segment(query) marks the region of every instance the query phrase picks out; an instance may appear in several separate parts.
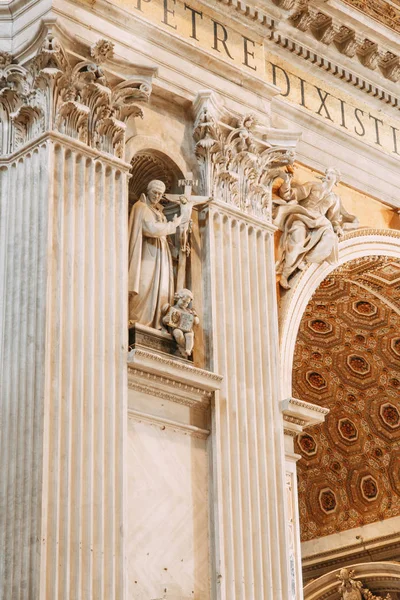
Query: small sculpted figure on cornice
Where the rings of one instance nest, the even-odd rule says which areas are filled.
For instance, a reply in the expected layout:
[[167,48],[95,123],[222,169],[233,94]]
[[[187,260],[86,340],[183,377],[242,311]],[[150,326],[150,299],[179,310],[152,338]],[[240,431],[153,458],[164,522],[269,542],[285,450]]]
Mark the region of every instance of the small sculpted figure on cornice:
[[162,308],[166,305],[172,305],[174,298],[174,283],[172,259],[167,239],[167,235],[174,234],[183,217],[175,215],[172,221],[167,220],[159,203],[165,192],[165,184],[158,180],[152,180],[148,185],[146,194],[142,194],[140,198],[134,205],[130,213],[128,238],[129,248],[129,272],[128,279],[129,301],[129,323],[132,327],[136,322],[156,329],[162,329]]
[[332,189],[340,182],[340,174],[338,170],[333,168],[328,168],[321,180],[298,184],[292,183],[293,174],[291,170],[281,171],[283,181],[278,190],[279,199],[275,199],[274,223],[282,233],[280,244],[280,255],[277,264],[277,272],[280,276],[280,284],[285,290],[290,288],[289,278],[299,270],[304,270],[310,262],[320,264],[325,260],[330,263],[335,263],[337,259],[338,247],[338,238],[343,234],[343,230],[358,227],[358,221],[356,217],[346,212],[342,205],[340,198]]
[[110,86],[105,73],[101,67],[89,59],[74,64],[69,58],[61,43],[53,33],[49,32],[45,38],[36,56],[25,66],[13,64],[8,57],[3,54],[0,59],[0,103],[5,113],[3,133],[0,143],[0,154],[9,154],[17,150],[24,144],[34,139],[46,131],[55,131],[80,141],[97,150],[122,158],[124,153],[126,122],[129,117],[143,116],[142,110],[134,102],[147,100],[151,91],[150,83],[141,80],[123,81],[115,86]]
[[196,116],[194,129],[195,149],[200,167],[201,181],[204,192],[214,199],[229,204],[246,213],[264,220],[271,220],[272,185],[278,168],[293,163],[294,153],[292,149],[269,144],[265,139],[267,128],[260,125],[254,115],[237,116],[230,113],[219,105],[215,95],[204,93],[196,104]]
[[375,595],[367,588],[363,584],[360,580],[354,580],[355,571],[344,568],[335,576],[341,581],[338,591],[342,600],[391,600],[390,594],[388,594],[383,598]]

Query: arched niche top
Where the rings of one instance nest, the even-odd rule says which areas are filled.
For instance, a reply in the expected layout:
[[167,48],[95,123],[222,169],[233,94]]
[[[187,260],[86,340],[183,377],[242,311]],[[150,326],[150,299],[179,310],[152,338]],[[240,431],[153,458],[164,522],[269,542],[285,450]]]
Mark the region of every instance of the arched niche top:
[[192,170],[186,161],[182,154],[181,149],[171,138],[167,143],[160,137],[153,136],[135,135],[127,140],[125,147],[125,153],[126,161],[130,163],[135,155],[139,153],[150,149],[154,152],[166,157],[184,174],[187,172]]
[[[361,581],[364,587],[369,589],[374,593],[386,595],[387,592],[400,592],[400,564],[396,562],[369,562],[344,567],[350,571],[354,571],[354,579]],[[341,570],[339,568],[323,575],[304,586],[304,600],[340,600],[340,595],[338,591],[340,581],[337,576]]]
[[400,259],[400,231],[385,229],[380,230],[366,229],[359,229],[348,234],[339,242],[339,255],[338,262],[333,265],[326,262],[320,265],[312,264],[300,276],[294,288],[285,293],[281,300],[280,313],[280,341],[281,377],[283,398],[289,398],[292,394],[292,375],[294,351],[301,320],[308,303],[322,281],[337,268],[345,263],[355,259],[370,256],[385,256]]
[[180,191],[179,186],[179,180],[183,179],[184,175],[177,165],[173,161],[170,157],[157,150],[151,148],[147,148],[136,153],[133,157],[131,163],[131,177],[129,183],[129,202],[131,204],[137,201],[141,193],[145,192],[150,181],[155,179],[160,180],[165,184],[167,193],[176,193]]

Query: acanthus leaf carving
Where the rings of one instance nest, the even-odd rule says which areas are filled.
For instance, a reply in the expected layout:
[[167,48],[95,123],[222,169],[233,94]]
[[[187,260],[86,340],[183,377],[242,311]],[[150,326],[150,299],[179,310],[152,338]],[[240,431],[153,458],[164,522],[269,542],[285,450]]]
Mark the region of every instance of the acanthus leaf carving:
[[361,47],[364,41],[363,37],[347,27],[343,26],[338,34],[335,39],[336,44],[340,52],[348,57],[353,58],[357,53]]
[[251,114],[240,117],[229,114],[218,102],[215,96],[211,93],[208,95],[202,94],[195,107],[196,115],[194,133],[196,154],[199,161],[201,178],[204,193],[218,200],[234,206],[244,212],[267,221],[271,221],[272,193],[272,185],[279,172],[279,167],[294,163],[294,151],[290,149],[269,144],[265,139],[266,128],[259,125],[255,117]]
[[60,107],[57,114],[56,127],[63,134],[76,138],[85,143],[87,143],[87,124],[90,110],[89,107],[75,101],[70,100],[63,103]]
[[13,125],[13,136],[12,143],[15,150],[16,150],[26,142],[37,137],[42,132],[44,120],[44,116],[42,111],[39,107],[23,105],[18,108],[16,112],[10,114],[11,122]]
[[295,11],[291,18],[292,21],[295,27],[301,31],[305,32],[308,31],[316,19],[318,14],[318,10],[316,8],[309,6],[299,8],[299,10]]
[[400,78],[400,59],[396,56],[390,52],[387,52],[380,61],[379,65],[383,73],[387,78],[396,83]]
[[341,25],[337,23],[330,17],[322,13],[318,13],[315,17],[313,21],[311,26],[313,31],[314,36],[320,41],[326,45],[328,45],[333,41],[340,31]]
[[[6,114],[6,122],[0,142],[2,154],[8,154],[46,131],[57,131],[72,138],[77,139],[100,151],[122,158],[124,154],[126,122],[130,117],[143,117],[142,109],[135,102],[148,101],[151,91],[151,82],[145,77],[141,77],[110,86],[105,73],[99,65],[87,60],[79,62],[73,66],[60,42],[53,33],[49,32],[37,54],[27,66],[14,65],[7,60],[0,61],[0,104]],[[108,56],[109,48],[99,44]]]
[[3,68],[11,64],[12,60],[12,55],[9,53],[4,51],[0,51],[0,68]]

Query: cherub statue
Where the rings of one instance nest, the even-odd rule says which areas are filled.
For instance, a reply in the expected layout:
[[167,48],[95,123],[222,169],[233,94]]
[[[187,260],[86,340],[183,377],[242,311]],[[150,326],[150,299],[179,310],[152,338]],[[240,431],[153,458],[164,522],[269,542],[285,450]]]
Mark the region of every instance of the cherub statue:
[[341,583],[338,590],[342,600],[391,600],[390,594],[387,594],[384,599],[383,597],[374,595],[369,589],[364,587],[362,581],[354,579],[355,570],[349,570],[343,567],[336,576],[339,579]]
[[179,352],[184,358],[188,358],[192,354],[194,343],[194,338],[193,325],[199,324],[199,319],[196,312],[193,308],[189,308],[189,304],[193,301],[193,295],[191,291],[185,288],[178,291],[174,297],[174,305],[165,304],[162,309],[163,318],[162,323],[170,330],[178,345]]
[[338,591],[342,599],[343,600],[362,600],[361,588],[363,587],[361,581],[353,580],[354,571],[343,568],[337,576],[341,583],[338,589]]

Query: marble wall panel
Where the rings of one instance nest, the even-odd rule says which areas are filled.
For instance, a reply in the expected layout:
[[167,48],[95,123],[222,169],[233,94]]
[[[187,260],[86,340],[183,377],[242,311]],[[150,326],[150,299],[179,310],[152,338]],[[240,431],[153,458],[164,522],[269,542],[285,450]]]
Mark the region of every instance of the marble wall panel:
[[129,418],[128,426],[126,461],[127,469],[127,519],[126,524],[127,552],[128,600],[206,600],[210,599],[209,564],[208,483],[208,462],[207,441],[159,423],[151,423]]

